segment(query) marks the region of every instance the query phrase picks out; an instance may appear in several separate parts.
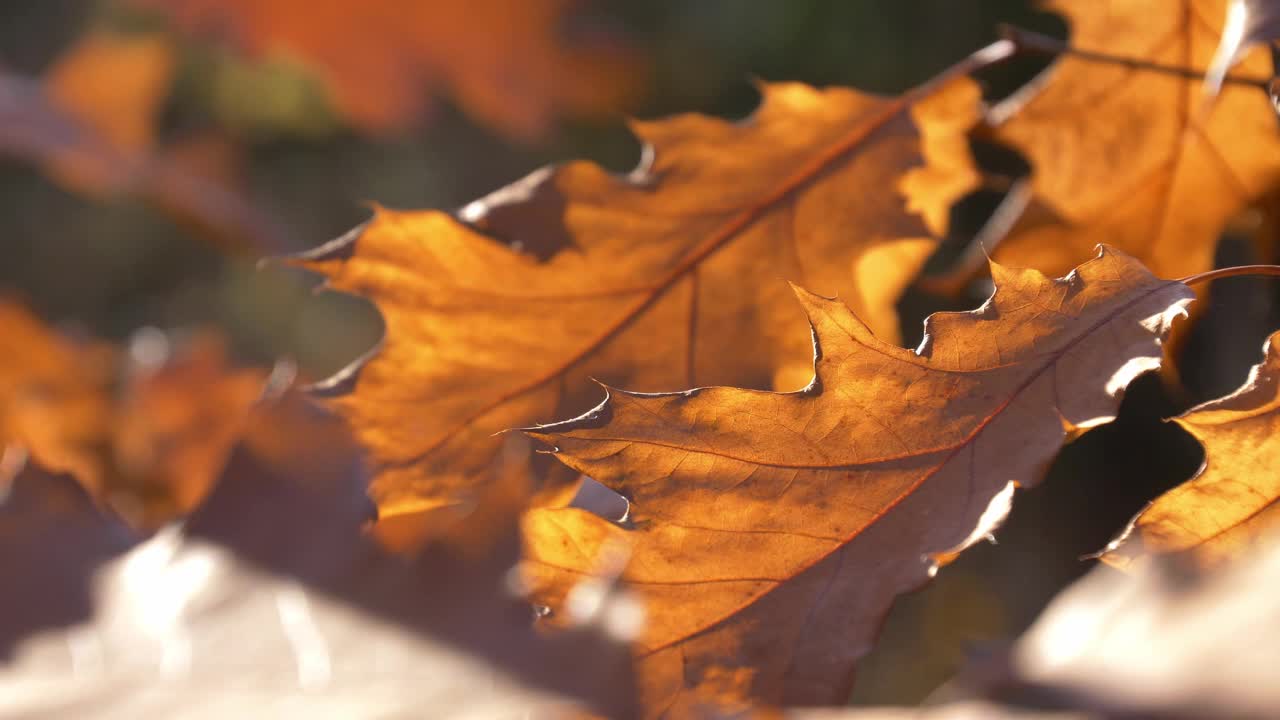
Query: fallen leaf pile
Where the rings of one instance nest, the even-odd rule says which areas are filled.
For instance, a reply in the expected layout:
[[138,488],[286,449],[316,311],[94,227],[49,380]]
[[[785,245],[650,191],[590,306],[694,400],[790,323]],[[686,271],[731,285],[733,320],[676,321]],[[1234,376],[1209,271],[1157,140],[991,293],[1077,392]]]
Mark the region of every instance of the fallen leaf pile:
[[[1129,383],[1166,362],[1163,344],[1208,275],[1224,226],[1280,186],[1280,127],[1262,89],[1271,67],[1253,50],[1270,5],[1219,0],[1055,0],[1072,30],[1052,67],[1012,97],[987,107],[971,74],[1047,41],[1015,32],[897,98],[787,82],[759,82],[759,109],[736,123],[694,113],[631,124],[644,149],[638,168],[620,176],[584,160],[549,166],[456,210],[384,210],[337,240],[276,261],[319,273],[326,288],[367,298],[383,318],[383,341],[336,375],[299,392],[290,363],[243,368],[218,334],[141,330],[120,347],[53,330],[14,302],[0,304],[0,576],[8,580],[0,626],[0,714],[115,718],[160,716],[753,717],[805,706],[797,717],[897,717],[894,710],[839,710],[893,603],[1002,524],[1018,489],[1039,485],[1066,442],[1114,419]],[[1152,503],[1103,555],[1109,565],[1063,596],[1024,640],[963,672],[924,717],[1094,717],[1275,717],[1273,601],[1249,588],[1276,580],[1274,453],[1280,353],[1272,343],[1242,389],[1175,418],[1206,450],[1198,475]],[[605,112],[634,91],[633,57],[564,42],[562,21],[581,8],[568,0],[363,5],[140,0],[191,32],[221,34],[258,55],[289,57],[314,69],[352,122],[383,131],[422,115],[434,90],[511,136],[536,137],[563,113]],[[110,189],[164,186],[154,120],[174,69],[171,47],[92,38],[35,84],[0,76],[24,94],[0,93],[0,137],[70,185]],[[1008,192],[992,251],[990,298],[974,310],[930,314],[918,348],[901,348],[897,303],[949,233],[951,212],[985,180],[969,151],[973,139],[1003,141],[1023,153],[1033,173]],[[127,82],[102,86],[99,71],[138,65]],[[1244,73],[1203,81],[1218,44],[1217,63]]]

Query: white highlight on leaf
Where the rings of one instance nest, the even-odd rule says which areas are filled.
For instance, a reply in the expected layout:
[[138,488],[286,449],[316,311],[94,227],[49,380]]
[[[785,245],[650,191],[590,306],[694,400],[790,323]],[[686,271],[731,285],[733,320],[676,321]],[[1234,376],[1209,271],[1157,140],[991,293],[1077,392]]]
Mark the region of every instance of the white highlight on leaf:
[[575,625],[598,625],[611,639],[622,642],[628,642],[635,639],[645,625],[645,610],[640,600],[631,593],[621,590],[613,580],[605,578],[593,578],[579,583],[570,590],[565,602],[566,612]]
[[[1153,355],[1141,355],[1131,358],[1114,373],[1105,386],[1105,391],[1111,396],[1116,396],[1139,376],[1147,372],[1159,369],[1162,358],[1160,354]],[[1162,312],[1141,322],[1141,326],[1153,334],[1157,339],[1157,351],[1159,347],[1159,339],[1166,335],[1175,319],[1187,317],[1187,307],[1192,300],[1188,298],[1180,300]],[[1087,424],[1080,427],[1089,427]]]
[[1240,0],[1234,0],[1228,8],[1227,14],[1219,43],[1205,78],[1204,89],[1207,94],[1215,94],[1220,91],[1225,76],[1235,62],[1238,55],[1244,48],[1246,41],[1246,30],[1249,24],[1249,6]]
[[981,540],[995,541],[993,533],[1003,522],[1011,510],[1014,492],[1019,486],[1018,481],[1010,480],[1000,491],[993,496],[980,516],[971,533],[957,545],[922,559],[931,563],[925,572],[930,579],[936,577],[939,567],[938,558],[957,554]]

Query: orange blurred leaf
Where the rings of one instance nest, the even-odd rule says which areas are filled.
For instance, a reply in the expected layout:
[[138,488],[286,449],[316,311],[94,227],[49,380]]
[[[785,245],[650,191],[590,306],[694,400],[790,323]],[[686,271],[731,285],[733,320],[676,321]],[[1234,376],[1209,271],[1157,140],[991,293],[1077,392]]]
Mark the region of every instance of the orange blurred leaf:
[[894,301],[931,252],[951,204],[975,182],[964,137],[976,111],[977,87],[961,78],[889,100],[839,88],[820,90],[798,84],[764,84],[762,106],[739,124],[693,114],[634,125],[647,147],[645,164],[621,178],[585,161],[545,168],[463,208],[456,216],[438,211],[400,212],[379,209],[368,224],[291,262],[324,274],[333,288],[374,300],[386,321],[384,342],[366,363],[351,367],[323,385],[371,455],[376,474],[371,490],[384,517],[469,502],[502,462],[495,432],[584,410],[597,392],[591,377],[654,391],[710,383],[795,387],[812,347],[785,279],[847,297],[880,335],[897,338]]
[[111,438],[111,454],[107,461],[115,477],[108,498],[130,521],[152,528],[191,511],[204,498],[223,468],[228,452],[244,434],[256,405],[263,395],[265,376],[260,371],[232,369],[228,360],[224,343],[219,336],[206,334],[192,339],[157,367],[135,367],[116,396],[113,421],[106,429]]
[[[101,344],[74,343],[57,335],[15,304],[0,304],[0,356],[0,446],[19,448],[45,469],[72,474],[96,499],[112,506],[136,526],[154,527],[189,512],[203,498],[224,466],[227,454],[245,432],[264,390],[265,373],[231,368],[221,339],[209,334],[198,336],[172,351],[140,348],[141,340],[127,354]],[[147,340],[167,348],[168,343],[158,331],[150,331]]]
[[61,337],[20,306],[12,302],[0,302],[0,448],[18,448],[52,471],[71,473],[92,493],[101,494],[106,482],[105,471],[98,459],[109,447],[103,432],[110,426],[112,413],[109,391],[119,359],[114,349],[102,344],[80,343]]
[[[168,97],[175,67],[175,53],[167,39],[160,35],[122,35],[100,32],[87,34],[61,55],[44,77],[44,88],[53,105],[98,135],[99,139],[123,157],[140,158],[151,154],[155,143],[155,127],[162,104]],[[62,182],[86,192],[104,192],[118,189],[126,181],[115,174],[127,170],[129,164],[121,161],[104,165],[95,153],[71,153],[50,158],[51,171]]]
[[1161,363],[1161,339],[1193,295],[1182,283],[1158,280],[1133,259],[1106,249],[1062,279],[992,265],[996,292],[980,309],[965,313],[937,313],[926,322],[926,341],[915,352],[878,340],[845,304],[797,289],[814,333],[815,378],[805,391],[778,393],[714,387],[658,395],[611,390],[603,403],[580,418],[528,430],[570,467],[610,487],[631,502],[625,521],[611,522],[577,508],[535,509],[526,515],[527,571],[537,599],[557,613],[574,604],[571,587],[614,546],[632,549],[623,580],[646,601],[649,622],[637,645],[641,694],[651,714],[691,712],[703,703],[842,704],[849,695],[853,663],[869,649],[894,597],[925,582],[935,566],[992,531],[1007,512],[1014,487],[1036,485],[1066,439],[1112,419],[1127,383]]
[[275,254],[291,249],[281,225],[238,192],[227,170],[235,164],[233,148],[227,143],[204,137],[157,144],[156,121],[169,92],[174,68],[174,51],[160,35],[116,35],[104,32],[90,32],[64,54],[41,81],[0,70],[0,152],[23,159],[45,169],[51,177],[74,191],[94,195],[133,195],[184,222],[221,247]]
[[466,3],[383,0],[312,3],[295,0],[135,0],[138,4],[163,10],[187,31],[226,36],[255,55],[293,59],[313,69],[330,91],[337,109],[359,126],[378,132],[405,127],[429,109],[431,91],[445,93],[475,118],[513,137],[528,139],[544,135],[561,113],[596,116],[617,111],[638,93],[643,67],[635,50],[601,32],[569,33],[568,20],[582,9],[582,0],[472,0]]

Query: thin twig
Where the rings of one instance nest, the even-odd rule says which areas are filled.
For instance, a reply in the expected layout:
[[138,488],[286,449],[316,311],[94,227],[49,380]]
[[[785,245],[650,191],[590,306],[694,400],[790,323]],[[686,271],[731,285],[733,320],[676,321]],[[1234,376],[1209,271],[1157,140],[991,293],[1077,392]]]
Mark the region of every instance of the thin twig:
[[1205,282],[1209,282],[1219,279],[1232,277],[1265,276],[1280,277],[1280,265],[1244,265],[1232,267],[1222,268],[1195,274],[1179,279],[1178,282],[1189,285]]
[[[1048,55],[1068,55],[1086,61],[1117,65],[1134,69],[1190,79],[1205,80],[1206,70],[1157,63],[1139,59],[1080,49],[1050,36],[1010,25],[1001,25],[999,29],[1001,37],[1012,42],[1020,53]],[[1223,83],[1247,86],[1266,90],[1271,78],[1264,79],[1229,75],[1223,78]]]

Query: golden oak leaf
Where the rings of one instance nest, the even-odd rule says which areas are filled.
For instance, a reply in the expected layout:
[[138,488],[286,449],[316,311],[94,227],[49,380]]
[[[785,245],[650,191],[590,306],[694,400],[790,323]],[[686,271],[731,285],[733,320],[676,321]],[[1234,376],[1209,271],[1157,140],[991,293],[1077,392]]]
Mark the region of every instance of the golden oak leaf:
[[[1064,54],[1033,85],[991,110],[997,138],[1026,154],[1033,166],[1029,207],[994,252],[999,261],[1055,273],[1067,270],[1096,243],[1109,244],[1140,258],[1160,277],[1182,277],[1211,268],[1218,236],[1228,220],[1280,181],[1280,131],[1266,93],[1257,88],[1227,85],[1211,107],[1206,107],[1202,81]],[[1070,44],[1075,48],[1190,69],[1203,69],[1210,63],[1220,36],[1227,0],[1051,0],[1046,6],[1065,14],[1071,25]],[[1271,62],[1260,48],[1241,59],[1240,71],[1250,77],[1270,77]]]
[[710,382],[765,387],[784,382],[807,361],[811,343],[784,279],[847,296],[886,337],[897,337],[892,303],[930,253],[949,206],[974,183],[963,134],[973,118],[978,91],[964,78],[893,100],[837,88],[821,90],[798,84],[764,84],[762,106],[739,124],[694,114],[635,124],[649,162],[623,177],[584,161],[548,167],[463,208],[460,213],[378,211],[368,224],[292,262],[322,273],[337,290],[363,295],[376,303],[385,320],[385,337],[377,354],[326,383],[375,465],[372,493],[385,516],[465,502],[498,461],[499,431],[585,410],[595,398],[591,376],[642,389],[667,390]]
[[926,338],[915,352],[878,340],[844,303],[796,290],[814,331],[814,381],[802,392],[780,393],[715,387],[659,395],[611,391],[601,405],[575,420],[529,430],[570,467],[605,484],[631,502],[624,522],[612,523],[578,508],[534,509],[526,516],[527,573],[537,598],[557,612],[565,607],[566,589],[594,567],[612,544],[632,549],[623,580],[646,601],[648,622],[638,644],[640,687],[651,712],[750,698],[787,704],[841,703],[848,697],[853,662],[868,650],[894,597],[925,582],[934,566],[988,533],[1002,518],[1014,487],[1036,485],[1067,437],[1112,419],[1124,387],[1137,375],[1160,365],[1160,340],[1193,295],[1184,284],[1157,279],[1133,259],[1106,249],[1062,279],[993,265],[996,292],[980,309],[965,313],[937,313],[926,320]]
[[224,34],[255,55],[286,57],[312,67],[327,88],[338,110],[358,125],[378,132],[406,126],[426,110],[432,89],[449,94],[468,114],[510,135],[526,139],[545,134],[560,113],[598,115],[613,112],[637,94],[641,65],[635,51],[601,34],[576,40],[561,28],[583,3],[579,0],[475,0],[465,3],[432,3],[409,0],[369,0],[317,3],[293,0],[138,0],[138,4],[165,10],[182,27],[192,31]]
[[1135,518],[1128,529],[1109,548],[1103,559],[1121,568],[1149,555],[1179,553],[1190,557],[1202,565],[1214,565],[1237,558],[1256,545],[1263,544],[1280,526],[1280,476],[1275,469],[1275,459],[1279,457],[1280,397],[1277,382],[1280,377],[1280,335],[1273,335],[1264,346],[1264,361],[1253,367],[1245,384],[1230,395],[1200,405],[1173,420],[1205,446],[1206,460],[1194,477],[1155,500]]

